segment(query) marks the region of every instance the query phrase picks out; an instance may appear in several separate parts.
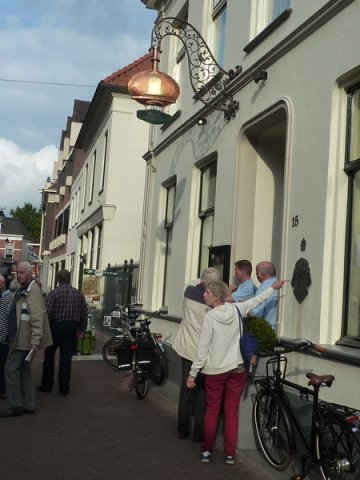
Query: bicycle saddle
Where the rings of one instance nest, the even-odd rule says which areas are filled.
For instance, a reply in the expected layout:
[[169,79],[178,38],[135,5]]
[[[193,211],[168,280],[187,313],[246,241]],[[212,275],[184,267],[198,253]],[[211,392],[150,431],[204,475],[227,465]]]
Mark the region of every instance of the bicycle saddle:
[[317,386],[324,384],[330,388],[332,384],[334,380],[335,382],[335,377],[332,375],[318,375],[314,373],[310,372],[309,371],[306,375],[306,376],[309,380],[308,385]]

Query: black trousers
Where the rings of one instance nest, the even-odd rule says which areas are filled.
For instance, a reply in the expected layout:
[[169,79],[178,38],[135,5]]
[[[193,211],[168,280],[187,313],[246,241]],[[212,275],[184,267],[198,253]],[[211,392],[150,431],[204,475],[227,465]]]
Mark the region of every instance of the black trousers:
[[66,321],[62,321],[60,322],[56,322],[51,325],[51,329],[53,338],[53,344],[45,349],[42,378],[41,386],[45,389],[51,390],[54,382],[55,362],[55,356],[57,348],[59,347],[59,361],[58,378],[59,392],[66,395],[69,391],[71,375],[71,368],[72,356],[76,354],[77,344],[77,340],[78,322]]
[[178,432],[182,434],[186,434],[190,433],[191,416],[194,415],[194,435],[201,437],[203,434],[203,426],[206,404],[204,378],[203,374],[199,373],[196,378],[196,387],[192,389],[186,388],[186,381],[189,374],[192,363],[193,362],[182,357],[181,356],[182,379],[180,390],[178,409]]

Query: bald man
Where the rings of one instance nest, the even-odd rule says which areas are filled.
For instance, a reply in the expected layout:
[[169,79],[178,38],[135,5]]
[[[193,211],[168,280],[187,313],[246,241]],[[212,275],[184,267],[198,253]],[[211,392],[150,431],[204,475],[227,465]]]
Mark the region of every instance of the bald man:
[[[277,316],[277,310],[279,295],[278,291],[276,289],[270,297],[251,311],[251,316],[264,318],[271,326],[275,331]],[[278,280],[276,276],[276,270],[274,264],[269,261],[261,261],[256,266],[256,275],[260,285],[256,291],[255,296],[261,293]]]

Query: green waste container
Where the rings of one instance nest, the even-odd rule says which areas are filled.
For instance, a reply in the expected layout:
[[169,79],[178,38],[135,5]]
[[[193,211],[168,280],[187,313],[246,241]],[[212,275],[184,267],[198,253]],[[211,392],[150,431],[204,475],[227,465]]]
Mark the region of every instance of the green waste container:
[[91,355],[92,351],[92,347],[93,341],[92,334],[91,330],[88,330],[84,332],[82,339],[82,343],[81,354],[84,355]]

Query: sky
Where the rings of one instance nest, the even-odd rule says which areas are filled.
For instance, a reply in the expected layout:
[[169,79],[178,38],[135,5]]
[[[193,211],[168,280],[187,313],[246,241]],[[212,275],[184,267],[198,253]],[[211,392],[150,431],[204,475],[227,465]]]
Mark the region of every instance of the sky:
[[[53,165],[57,157],[62,132],[66,127],[67,117],[72,115],[74,99],[91,101],[98,83],[110,74],[131,63],[148,52],[156,12],[148,9],[138,0],[0,0],[0,208],[9,216],[11,209],[29,202],[39,208],[41,199],[39,191],[44,185],[48,176],[52,177]],[[53,83],[79,85],[75,86],[53,85]]]

